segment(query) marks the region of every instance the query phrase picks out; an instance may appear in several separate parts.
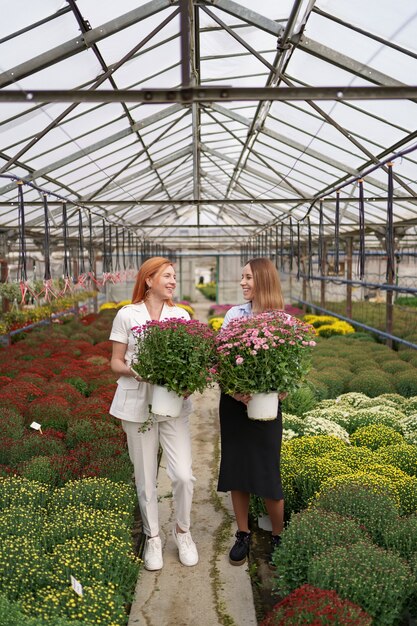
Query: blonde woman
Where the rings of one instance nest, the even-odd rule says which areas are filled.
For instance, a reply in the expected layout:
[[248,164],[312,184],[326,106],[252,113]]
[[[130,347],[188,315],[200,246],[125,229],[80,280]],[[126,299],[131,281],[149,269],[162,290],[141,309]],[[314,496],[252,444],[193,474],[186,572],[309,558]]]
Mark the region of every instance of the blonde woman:
[[[277,419],[263,422],[249,419],[247,415],[247,405],[251,395],[235,394],[233,397],[222,393],[220,402],[221,460],[218,487],[219,491],[230,492],[237,525],[236,541],[229,554],[229,562],[234,565],[242,565],[246,560],[249,553],[251,537],[249,526],[249,502],[251,493],[263,498],[272,524],[271,553],[280,542],[280,536],[283,529],[284,505],[280,472],[280,456],[282,436],[282,420],[280,404],[278,410]],[[272,262],[265,258],[256,258],[251,260],[244,266],[240,283],[245,303],[231,308],[226,314],[222,328],[226,327],[232,319],[249,316],[267,311],[284,309],[284,302],[278,273]],[[281,391],[278,398],[283,399],[288,395]]]

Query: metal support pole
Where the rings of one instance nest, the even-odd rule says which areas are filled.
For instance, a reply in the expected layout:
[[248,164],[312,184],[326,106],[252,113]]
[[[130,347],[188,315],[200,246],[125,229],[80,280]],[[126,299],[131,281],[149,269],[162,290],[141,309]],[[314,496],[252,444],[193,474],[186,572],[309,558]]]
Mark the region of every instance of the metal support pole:
[[304,315],[307,311],[307,305],[305,304],[307,300],[307,281],[306,274],[305,259],[307,259],[308,253],[307,247],[305,244],[303,247],[302,262],[303,268],[302,289],[303,309]]
[[[96,315],[98,312],[98,304],[97,289],[95,289],[95,294],[93,298],[93,311]],[[97,260],[94,255],[93,265],[93,269],[94,275],[96,278],[97,274]]]
[[191,83],[190,66],[190,27],[189,4],[189,0],[180,0],[180,7],[181,37],[181,65],[182,87],[189,87]]
[[[394,311],[393,301],[394,291],[387,288],[386,297],[386,326],[385,330],[389,335],[393,335]],[[387,275],[387,283],[394,286],[395,276],[395,269],[391,268]],[[391,338],[387,338],[386,343],[387,347],[393,348],[393,341]]]
[[180,257],[179,260],[179,266],[180,284],[180,298],[182,301],[183,297],[183,284],[182,257]]
[[[346,241],[346,258],[347,276],[347,280],[350,281],[352,280],[352,268],[353,246],[353,241],[352,237],[348,237]],[[352,284],[348,282],[346,288],[346,317],[351,318],[352,316]]]
[[[321,261],[321,272],[324,277],[326,275],[327,267],[327,257],[326,259],[327,251],[327,243],[325,240],[323,243],[322,253],[323,255]],[[320,301],[321,307],[325,307],[326,301],[326,281],[322,279],[320,287],[321,287],[320,292]]]
[[216,304],[219,304],[219,278],[220,274],[219,259],[220,259],[219,255],[216,255],[216,279],[215,277],[216,283]]

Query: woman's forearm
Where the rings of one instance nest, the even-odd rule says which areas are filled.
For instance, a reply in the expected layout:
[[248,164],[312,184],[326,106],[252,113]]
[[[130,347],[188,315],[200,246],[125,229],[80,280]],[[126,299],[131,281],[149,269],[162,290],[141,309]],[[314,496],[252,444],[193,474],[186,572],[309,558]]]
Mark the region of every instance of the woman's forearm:
[[124,376],[131,377],[140,382],[143,382],[143,379],[132,369],[123,361],[116,358],[112,358],[110,363],[111,369],[116,375],[120,376]]
[[134,377],[135,373],[125,362],[119,359],[112,358],[110,363],[111,371],[117,375],[122,376]]

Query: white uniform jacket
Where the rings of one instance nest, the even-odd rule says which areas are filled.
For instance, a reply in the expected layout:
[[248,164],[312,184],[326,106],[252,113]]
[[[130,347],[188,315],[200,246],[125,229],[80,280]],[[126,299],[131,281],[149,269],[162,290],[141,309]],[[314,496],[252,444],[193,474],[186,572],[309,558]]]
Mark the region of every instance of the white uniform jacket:
[[[140,382],[129,376],[122,376],[117,380],[118,386],[110,410],[110,414],[120,419],[133,422],[144,422],[149,416],[149,408],[152,398],[152,384]],[[144,303],[126,305],[121,308],[114,319],[110,339],[127,345],[125,361],[130,368],[136,349],[136,341],[131,327],[142,325],[152,320]],[[159,321],[172,318],[190,319],[188,312],[181,308],[164,304]],[[182,415],[190,415],[192,408],[191,401],[187,399],[183,404]],[[157,418],[159,420],[168,418]]]

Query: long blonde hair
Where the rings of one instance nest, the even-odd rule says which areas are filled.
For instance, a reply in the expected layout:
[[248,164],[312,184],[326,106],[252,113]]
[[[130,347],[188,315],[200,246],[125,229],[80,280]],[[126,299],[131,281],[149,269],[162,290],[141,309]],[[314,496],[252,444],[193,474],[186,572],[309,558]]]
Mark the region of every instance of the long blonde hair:
[[277,269],[270,259],[261,257],[249,260],[247,264],[250,265],[253,277],[254,287],[252,306],[255,313],[276,309],[283,310],[285,305],[279,275]]
[[[172,262],[168,259],[163,257],[151,257],[144,262],[139,269],[132,295],[132,303],[135,304],[140,303],[145,301],[149,287],[145,281],[149,278],[155,278],[167,268],[165,267],[172,266]],[[169,306],[174,306],[174,305],[171,299],[167,299],[166,302]]]

